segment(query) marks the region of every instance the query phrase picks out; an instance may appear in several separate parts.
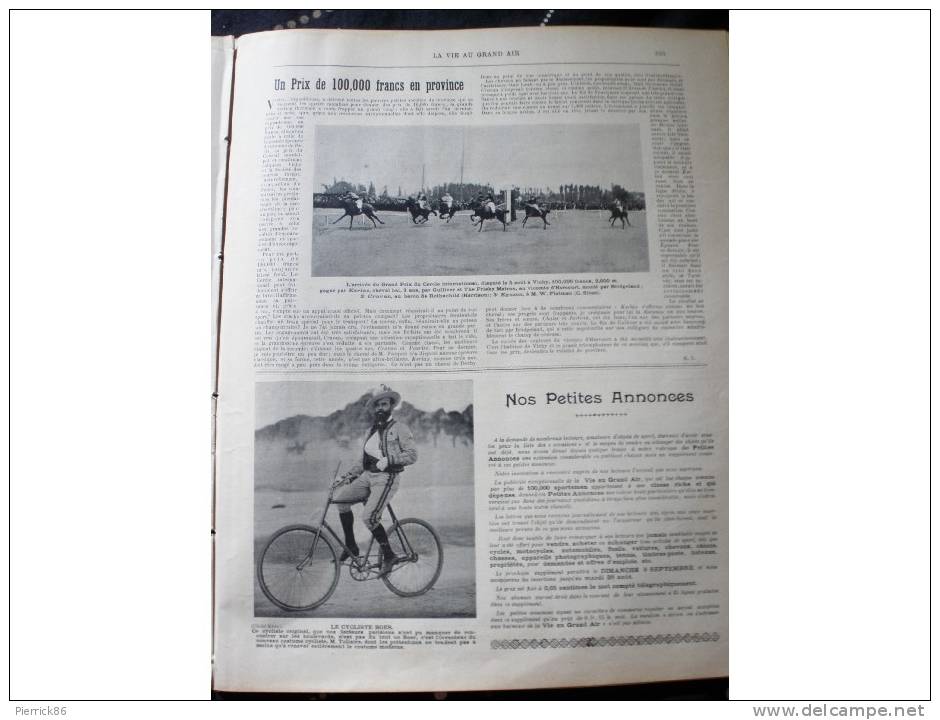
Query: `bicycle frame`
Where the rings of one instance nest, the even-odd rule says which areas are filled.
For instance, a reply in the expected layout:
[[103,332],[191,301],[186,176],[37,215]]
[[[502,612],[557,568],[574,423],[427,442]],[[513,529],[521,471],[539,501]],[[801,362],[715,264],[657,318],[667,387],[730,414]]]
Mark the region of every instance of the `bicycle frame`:
[[[338,463],[332,481],[329,495],[319,522],[316,526],[316,532],[310,550],[302,561],[297,566],[298,571],[302,570],[310,561],[315,550],[321,534],[322,529],[325,525],[334,538],[338,539],[335,532],[325,522],[326,514],[329,507],[332,503],[333,494],[336,488],[335,480],[340,468],[341,464]],[[344,543],[340,542],[341,546],[345,547]]]
[[[415,597],[428,591],[439,578],[443,561],[443,546],[435,530],[425,521],[415,518],[399,519],[390,503],[386,504],[392,525],[387,531],[394,556],[391,568],[386,568],[386,560],[376,552],[378,543],[373,533],[363,554],[353,553],[338,533],[326,521],[330,505],[334,505],[335,485],[331,485],[328,496],[317,519],[315,512],[310,518],[310,524],[296,524],[283,527],[271,536],[257,561],[257,579],[264,594],[273,604],[287,611],[312,610],[326,601],[337,587],[343,562],[339,561],[338,548],[344,548],[351,559],[347,567],[352,578],[358,582],[380,578],[391,592],[402,597]],[[313,568],[317,578],[330,582],[329,586],[319,584],[320,579],[308,587],[297,576]],[[408,536],[413,526],[420,539],[420,555]],[[393,580],[392,575],[405,566],[415,568],[415,572],[398,576],[400,580]],[[308,589],[317,594],[305,598],[297,596],[296,590],[308,595]],[[326,553],[317,550],[320,542],[326,543]],[[300,546],[295,544],[297,538],[307,538]],[[425,558],[430,558],[430,564],[420,562]],[[272,547],[276,551],[266,560]],[[286,595],[278,594],[286,587]],[[291,582],[283,586],[285,579]]]
[[391,517],[396,534],[407,553],[407,559],[413,562],[416,558],[416,554],[398,520],[390,504],[386,505]]
[[[326,520],[327,513],[333,502],[333,495],[337,486],[333,485],[318,522],[315,526],[316,532],[309,552],[296,568],[301,571],[311,560],[317,545],[324,530],[330,534],[334,541],[350,555],[357,570],[367,572],[371,569],[367,565],[367,560],[372,550],[375,540],[374,536],[370,537],[368,545],[365,551],[361,556],[357,556],[346,544],[333,529]],[[396,535],[407,553],[406,559],[412,562],[415,558],[415,553],[407,537],[401,527],[390,503],[386,504]]]

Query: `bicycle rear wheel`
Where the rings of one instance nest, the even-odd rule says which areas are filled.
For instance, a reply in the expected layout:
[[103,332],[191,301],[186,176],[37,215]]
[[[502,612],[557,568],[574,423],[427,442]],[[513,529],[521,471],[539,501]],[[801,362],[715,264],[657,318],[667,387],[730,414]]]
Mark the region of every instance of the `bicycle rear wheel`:
[[443,562],[443,549],[438,535],[431,525],[420,519],[409,518],[401,520],[394,525],[387,534],[393,551],[401,559],[382,580],[389,589],[396,594],[405,597],[412,597],[424,594],[434,585],[441,573]]
[[322,533],[318,537],[316,528],[304,525],[295,525],[283,528],[276,532],[267,543],[258,560],[257,576],[260,587],[267,598],[279,608],[293,612],[313,609],[325,602],[334,591],[339,580],[340,568],[334,548]]

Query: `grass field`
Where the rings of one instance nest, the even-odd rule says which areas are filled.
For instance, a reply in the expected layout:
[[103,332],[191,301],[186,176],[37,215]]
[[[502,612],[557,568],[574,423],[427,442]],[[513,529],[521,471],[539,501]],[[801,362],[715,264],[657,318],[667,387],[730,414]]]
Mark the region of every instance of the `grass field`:
[[415,226],[407,213],[376,212],[385,224],[373,229],[372,222],[361,216],[355,218],[350,230],[348,218],[335,225],[329,223],[342,215],[342,210],[316,209],[314,214],[312,275],[320,277],[350,276],[485,275],[524,274],[645,272],[649,270],[649,248],[645,212],[630,212],[628,228],[610,227],[608,212],[573,210],[549,213],[550,226],[544,229],[539,219],[531,219],[522,227],[522,215],[504,231],[497,220],[485,220],[482,233],[471,223],[469,210],[459,213],[448,224],[433,215],[426,225]]

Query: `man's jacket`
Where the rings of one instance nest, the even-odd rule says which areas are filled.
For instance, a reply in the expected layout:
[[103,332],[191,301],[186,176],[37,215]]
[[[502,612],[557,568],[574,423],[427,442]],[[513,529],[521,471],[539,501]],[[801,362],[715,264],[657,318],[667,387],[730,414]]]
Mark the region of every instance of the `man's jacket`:
[[[363,441],[363,445],[376,430],[379,434],[379,446],[383,457],[387,457],[389,465],[384,471],[391,473],[401,473],[405,466],[415,463],[417,459],[417,451],[412,433],[408,426],[394,419],[390,419],[383,427],[373,427]],[[357,477],[367,470],[377,472],[375,465],[375,460],[363,452],[360,462],[348,471],[347,476],[351,478]]]

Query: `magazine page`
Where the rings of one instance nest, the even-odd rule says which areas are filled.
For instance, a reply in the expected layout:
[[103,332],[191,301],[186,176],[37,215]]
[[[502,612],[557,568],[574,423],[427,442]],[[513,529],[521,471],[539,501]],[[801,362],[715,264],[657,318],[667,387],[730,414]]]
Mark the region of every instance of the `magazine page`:
[[237,39],[226,221],[216,447],[214,686],[231,691],[433,691],[594,685],[724,676],[728,666],[727,549],[727,34],[596,28],[538,28],[443,32],[281,31]]

